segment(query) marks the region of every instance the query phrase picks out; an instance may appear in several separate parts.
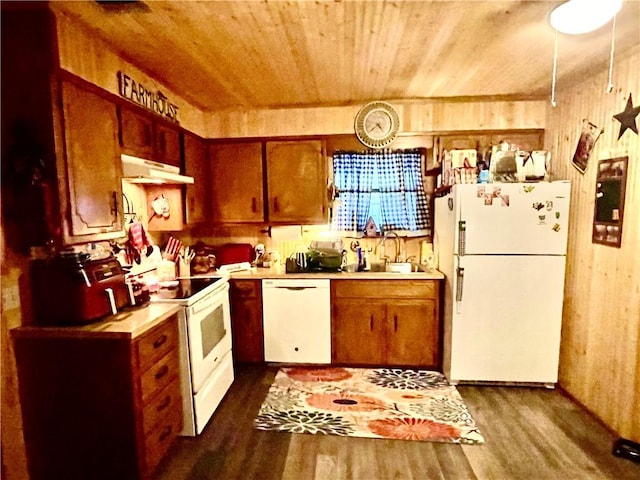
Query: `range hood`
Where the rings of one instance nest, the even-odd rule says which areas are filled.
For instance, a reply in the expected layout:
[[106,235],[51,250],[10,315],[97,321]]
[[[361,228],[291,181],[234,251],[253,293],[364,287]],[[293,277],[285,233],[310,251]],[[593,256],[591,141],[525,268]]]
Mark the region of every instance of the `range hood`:
[[160,163],[123,154],[121,156],[122,162],[123,180],[130,183],[143,184],[194,184],[194,177],[180,175],[180,168]]

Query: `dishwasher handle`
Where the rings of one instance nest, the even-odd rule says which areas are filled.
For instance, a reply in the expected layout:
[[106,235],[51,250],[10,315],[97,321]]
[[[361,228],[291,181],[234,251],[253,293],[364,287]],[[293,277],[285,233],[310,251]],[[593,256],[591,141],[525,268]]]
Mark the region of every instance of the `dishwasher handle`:
[[299,291],[309,289],[313,289],[318,288],[315,286],[275,286],[274,288],[290,290],[295,291]]

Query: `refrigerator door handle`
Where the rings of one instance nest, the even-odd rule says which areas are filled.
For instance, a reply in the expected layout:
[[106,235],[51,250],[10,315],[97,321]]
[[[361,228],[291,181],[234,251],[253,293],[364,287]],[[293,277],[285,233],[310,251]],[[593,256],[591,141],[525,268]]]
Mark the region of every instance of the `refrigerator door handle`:
[[463,288],[464,272],[464,268],[458,266],[456,273],[456,314],[460,314],[462,310]]
[[458,255],[463,257],[465,253],[466,235],[466,221],[458,221]]

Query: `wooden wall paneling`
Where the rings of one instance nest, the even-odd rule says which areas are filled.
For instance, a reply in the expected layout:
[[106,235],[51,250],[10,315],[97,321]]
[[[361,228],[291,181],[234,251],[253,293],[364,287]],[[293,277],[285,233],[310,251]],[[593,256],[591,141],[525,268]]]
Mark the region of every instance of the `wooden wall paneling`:
[[[557,92],[558,107],[548,107],[546,145],[552,152],[552,177],[569,179],[573,185],[569,229],[569,235],[559,379],[560,385],[622,437],[640,442],[640,319],[640,262],[636,259],[640,248],[640,137],[629,130],[618,140],[620,123],[612,117],[623,110],[630,92],[640,98],[640,47],[614,61],[614,92],[606,94],[607,70],[579,84],[565,87]],[[629,155],[623,230],[621,249],[591,243],[595,196],[597,160],[621,155]],[[581,173],[570,164],[577,145],[583,118],[604,129],[593,150],[585,174]]]
[[147,73],[142,66],[133,65],[125,59],[119,56],[104,42],[95,34],[79,23],[57,9],[56,2],[51,2],[51,8],[56,14],[60,67],[114,94],[119,95],[118,90],[117,72],[122,71],[145,85],[147,89],[154,91],[160,90],[174,103],[179,107],[178,118],[181,126],[192,132],[202,135],[204,131],[204,121],[203,112],[192,106],[190,102],[174,91],[155,81],[152,74]]
[[[400,134],[422,132],[441,132],[491,130],[543,129],[545,125],[545,101],[518,101],[510,102],[498,101],[457,101],[453,100],[444,102],[416,101],[389,102],[397,108],[401,121]],[[354,117],[362,105],[355,106],[303,108],[293,108],[270,110],[235,110],[212,112],[206,118],[206,136],[210,138],[226,138],[317,135],[350,134],[354,133]]]
[[489,102],[474,101],[476,102],[444,102],[434,104],[433,121],[433,131],[478,130],[499,130],[544,128],[545,122],[545,101],[521,101],[507,102],[503,101]]

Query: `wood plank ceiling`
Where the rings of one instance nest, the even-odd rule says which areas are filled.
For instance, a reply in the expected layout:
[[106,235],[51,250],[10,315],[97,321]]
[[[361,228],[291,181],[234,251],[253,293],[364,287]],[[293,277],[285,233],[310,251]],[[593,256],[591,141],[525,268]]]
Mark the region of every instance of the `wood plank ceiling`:
[[[271,1],[144,1],[110,4],[92,1],[58,1],[51,4],[54,10],[86,24],[109,43],[114,51],[204,111],[352,105],[372,100],[420,100],[458,97],[541,98],[550,95],[555,31],[547,24],[548,13],[561,1],[459,1],[441,0],[409,1]],[[612,35],[612,22],[595,32],[579,36],[559,35],[558,88],[566,87],[608,64]],[[640,1],[626,0],[616,22],[616,56],[640,44]]]

